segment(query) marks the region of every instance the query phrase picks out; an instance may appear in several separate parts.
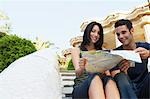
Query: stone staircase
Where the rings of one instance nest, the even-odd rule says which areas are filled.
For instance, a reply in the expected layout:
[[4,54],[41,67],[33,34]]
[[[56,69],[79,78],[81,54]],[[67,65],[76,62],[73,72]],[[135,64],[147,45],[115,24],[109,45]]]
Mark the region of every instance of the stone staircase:
[[62,70],[60,71],[62,83],[62,96],[63,94],[62,99],[72,99],[72,94],[74,82],[74,78],[76,77],[75,74],[74,70]]

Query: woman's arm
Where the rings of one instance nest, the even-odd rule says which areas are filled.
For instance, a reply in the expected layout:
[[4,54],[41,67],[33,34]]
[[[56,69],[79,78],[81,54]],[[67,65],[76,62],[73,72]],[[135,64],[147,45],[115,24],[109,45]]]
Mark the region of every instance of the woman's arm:
[[80,53],[80,49],[78,48],[73,48],[71,51],[71,56],[72,60],[75,70],[77,76],[79,76],[83,73],[83,69],[82,68],[81,69],[79,65]]
[[79,61],[80,55],[79,57],[80,53],[80,49],[78,48],[72,48],[71,52],[71,56],[73,64],[75,68],[75,70],[79,69],[80,68],[79,65]]

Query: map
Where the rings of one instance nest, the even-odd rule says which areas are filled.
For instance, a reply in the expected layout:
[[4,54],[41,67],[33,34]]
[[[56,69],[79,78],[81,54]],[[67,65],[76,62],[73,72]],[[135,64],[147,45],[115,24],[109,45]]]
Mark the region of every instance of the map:
[[107,51],[99,50],[97,51],[82,51],[81,54],[82,52],[82,57],[87,59],[87,65],[85,67],[86,71],[91,72],[105,72],[103,71],[108,70],[116,66],[117,66],[117,64],[123,60],[124,59],[125,59],[129,60],[133,62],[137,62],[141,63],[141,59],[139,54],[134,52],[135,51],[121,50]]

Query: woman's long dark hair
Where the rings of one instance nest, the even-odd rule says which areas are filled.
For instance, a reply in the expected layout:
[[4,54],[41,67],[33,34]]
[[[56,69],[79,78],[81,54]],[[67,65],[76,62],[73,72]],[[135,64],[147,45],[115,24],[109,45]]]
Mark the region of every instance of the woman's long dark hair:
[[83,40],[81,44],[80,48],[82,51],[86,51],[87,49],[86,50],[85,46],[90,44],[91,41],[90,34],[94,26],[97,25],[99,27],[100,31],[99,33],[100,37],[98,41],[94,44],[96,50],[101,50],[102,48],[104,36],[103,38],[104,34],[103,33],[103,28],[101,24],[96,22],[92,22],[90,23],[89,23],[85,29],[83,37]]

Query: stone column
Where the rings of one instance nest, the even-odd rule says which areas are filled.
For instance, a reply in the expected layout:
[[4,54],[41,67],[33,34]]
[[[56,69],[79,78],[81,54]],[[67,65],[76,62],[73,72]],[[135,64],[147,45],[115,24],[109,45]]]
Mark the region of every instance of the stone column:
[[[145,31],[144,35],[145,37],[145,41],[149,43],[150,43],[150,16],[145,16],[142,18],[143,24],[144,22],[143,27]],[[150,73],[150,57],[148,60],[148,69]]]
[[[146,42],[150,43],[150,24],[147,24],[143,26],[145,31],[145,34],[144,32]],[[148,69],[150,73],[150,57],[148,60]]]
[[142,27],[144,27],[145,33],[144,32],[146,42],[150,43],[150,24],[146,24]]
[[[145,34],[145,41],[149,43],[150,43],[150,24],[146,24],[143,26],[145,31],[144,36]],[[150,57],[148,60],[148,70],[150,73]],[[150,20],[150,17],[149,18]]]

